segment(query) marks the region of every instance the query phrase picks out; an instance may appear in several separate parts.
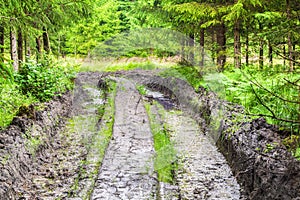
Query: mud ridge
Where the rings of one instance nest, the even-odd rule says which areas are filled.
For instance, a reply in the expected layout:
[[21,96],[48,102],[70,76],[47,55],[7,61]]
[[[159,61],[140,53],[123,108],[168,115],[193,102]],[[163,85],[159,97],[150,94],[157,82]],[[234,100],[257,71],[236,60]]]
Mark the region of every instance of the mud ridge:
[[[26,115],[15,117],[8,128],[0,132],[0,153],[1,157],[0,172],[0,195],[1,199],[15,199],[25,193],[26,189],[26,182],[31,179],[31,173],[34,173],[36,163],[47,156],[43,155],[45,149],[53,148],[51,138],[63,128],[65,124],[64,118],[70,116],[71,101],[72,97],[70,92],[68,92],[60,97],[56,97],[51,101],[42,105],[43,110],[33,111],[33,112],[31,117]],[[34,140],[38,144],[34,144]]]

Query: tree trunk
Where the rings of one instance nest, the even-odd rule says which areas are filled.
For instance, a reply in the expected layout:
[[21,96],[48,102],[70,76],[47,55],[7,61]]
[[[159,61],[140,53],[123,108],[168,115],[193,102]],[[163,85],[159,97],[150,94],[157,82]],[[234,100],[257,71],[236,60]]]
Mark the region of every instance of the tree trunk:
[[10,47],[11,59],[13,62],[13,67],[15,71],[18,71],[19,67],[18,55],[17,44],[17,40],[15,31],[13,27],[10,30]]
[[18,58],[20,64],[23,60],[23,38],[22,31],[20,30],[18,30],[18,37],[17,42],[18,48],[17,46],[18,50]]
[[24,43],[24,48],[25,52],[24,52],[26,57],[26,61],[28,57],[29,59],[31,55],[31,49],[29,44],[31,43],[28,41],[29,39],[26,33]]
[[241,66],[241,51],[240,34],[240,21],[236,21],[234,25],[234,64],[236,68],[240,68]]
[[[293,52],[292,37],[291,32],[288,32],[288,37],[287,35],[288,39],[288,50],[289,66],[289,70],[292,71],[294,70],[293,59]],[[287,12],[287,14],[288,22],[291,18],[290,4],[290,0],[286,0]]]
[[226,61],[226,53],[225,55],[226,47],[226,29],[224,24],[221,24],[219,27],[217,34],[217,42],[218,46],[217,51],[217,63],[219,67],[219,71],[223,71]]
[[215,45],[216,41],[216,37],[215,30],[213,27],[212,32],[212,59],[213,63],[215,63],[216,53]]
[[[262,69],[263,69],[264,62],[263,58],[264,60],[264,43],[263,38],[260,37],[259,40],[259,68]],[[261,23],[259,21],[259,29],[261,33],[262,31],[263,27]]]
[[268,50],[269,64],[271,66],[273,66],[273,49],[272,45],[270,41],[268,41],[268,48],[269,52]]
[[44,49],[47,54],[51,51],[50,47],[50,43],[48,33],[46,29],[44,27],[43,29],[43,43]]
[[189,49],[188,60],[191,65],[194,65],[194,53],[195,47],[194,34],[190,34],[189,40],[188,43]]
[[293,46],[293,68],[294,68],[296,64],[295,60],[296,62],[296,52],[295,54],[296,50],[296,45],[294,42],[292,46]]
[[37,56],[37,60],[38,62],[42,53],[41,45],[41,41],[40,37],[37,37],[36,40],[36,44]]
[[293,59],[293,48],[291,36],[291,34],[289,31],[288,36],[288,54],[289,66],[289,70],[292,71],[294,70]]
[[246,49],[245,47],[246,53],[245,59],[246,61],[246,66],[249,66],[249,37],[248,28],[246,34],[246,39],[245,44],[246,42]]
[[202,68],[204,66],[204,62],[206,61],[204,61],[205,57],[204,59],[205,55],[204,47],[205,45],[205,34],[204,29],[201,29],[200,32],[200,44],[201,58],[200,63],[199,63]]
[[283,65],[286,66],[286,46],[284,43],[283,48],[283,56],[284,54],[283,58],[284,57],[283,61]]
[[259,55],[259,65],[260,69],[263,69],[264,62],[263,58],[264,60],[264,43],[262,39],[260,40]]
[[3,31],[5,31],[3,26],[0,26],[0,62],[3,62],[4,60],[4,40],[5,42],[4,34],[5,32]]

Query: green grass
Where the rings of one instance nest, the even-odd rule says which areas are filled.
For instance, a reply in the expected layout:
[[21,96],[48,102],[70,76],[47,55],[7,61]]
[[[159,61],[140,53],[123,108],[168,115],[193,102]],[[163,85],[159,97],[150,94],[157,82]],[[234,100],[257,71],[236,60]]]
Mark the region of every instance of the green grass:
[[108,66],[105,70],[105,71],[112,72],[118,71],[121,70],[132,70],[136,69],[149,70],[157,69],[158,67],[157,65],[153,63],[148,61],[149,62],[139,63],[134,63],[124,64]]
[[153,57],[145,58],[136,57],[134,58],[128,58],[114,59],[98,61],[86,62],[82,63],[82,65],[79,71],[99,71],[114,72],[122,70],[128,70],[141,69],[146,70],[163,69],[167,69],[175,65],[174,62],[170,61],[166,61],[160,58]]
[[174,66],[161,72],[159,75],[163,77],[174,77],[182,79],[186,81],[197,90],[199,86],[203,84],[203,80],[201,77],[199,72],[197,68],[192,66],[188,66],[174,65]]
[[144,85],[136,85],[137,90],[138,90],[141,95],[146,95],[146,89]]
[[[176,152],[172,143],[171,143],[169,134],[164,124],[162,125],[160,121],[158,121],[158,116],[152,113],[151,111],[151,107],[150,103],[145,103],[145,107],[149,117],[150,121],[151,130],[153,135],[154,142],[154,146],[156,153],[154,164],[155,171],[158,173],[158,180],[162,182],[173,183],[174,179],[174,173],[177,169],[176,154]],[[155,103],[158,108],[159,104]],[[161,106],[160,109],[164,109]]]

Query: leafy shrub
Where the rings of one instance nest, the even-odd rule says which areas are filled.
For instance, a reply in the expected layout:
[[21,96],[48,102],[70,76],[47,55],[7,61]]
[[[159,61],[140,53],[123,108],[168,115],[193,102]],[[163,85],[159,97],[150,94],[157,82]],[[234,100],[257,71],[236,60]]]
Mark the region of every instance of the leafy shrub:
[[5,127],[10,124],[11,121],[18,111],[19,107],[24,105],[28,105],[34,102],[34,100],[32,97],[23,95],[19,90],[18,88],[19,88],[17,84],[13,83],[0,83],[0,127]]
[[7,65],[4,63],[0,62],[0,84],[3,83],[8,83],[13,81],[14,80],[13,75],[13,70],[11,66]]
[[31,62],[24,63],[21,68],[18,74],[16,74],[15,78],[17,82],[20,86],[21,91],[25,94],[29,94],[41,101],[46,101],[50,99],[55,95],[59,93],[65,92],[67,90],[72,88],[72,84],[71,80],[75,77],[75,72],[69,69],[57,66],[53,66],[51,67],[40,64],[30,61]]

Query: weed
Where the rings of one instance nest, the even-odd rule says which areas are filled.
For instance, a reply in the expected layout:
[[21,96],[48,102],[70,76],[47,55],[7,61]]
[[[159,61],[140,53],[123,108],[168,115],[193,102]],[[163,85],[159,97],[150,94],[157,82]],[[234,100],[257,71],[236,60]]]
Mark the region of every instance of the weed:
[[264,153],[267,153],[273,150],[278,144],[279,143],[271,143],[273,144],[267,143],[266,146],[265,150],[264,148]]
[[137,90],[138,90],[141,95],[146,95],[146,91],[147,93],[145,86],[141,85],[136,85]]

